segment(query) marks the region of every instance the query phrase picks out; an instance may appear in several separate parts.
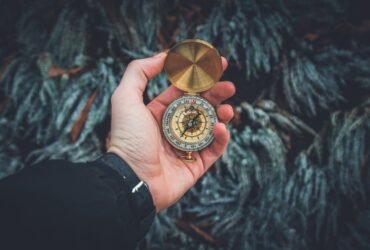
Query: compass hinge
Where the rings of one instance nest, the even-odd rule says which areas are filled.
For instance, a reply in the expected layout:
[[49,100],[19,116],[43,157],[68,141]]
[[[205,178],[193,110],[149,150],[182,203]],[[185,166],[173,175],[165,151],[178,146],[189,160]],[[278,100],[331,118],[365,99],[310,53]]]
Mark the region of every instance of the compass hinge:
[[190,92],[186,92],[183,94],[188,95],[195,96],[199,96],[199,93]]

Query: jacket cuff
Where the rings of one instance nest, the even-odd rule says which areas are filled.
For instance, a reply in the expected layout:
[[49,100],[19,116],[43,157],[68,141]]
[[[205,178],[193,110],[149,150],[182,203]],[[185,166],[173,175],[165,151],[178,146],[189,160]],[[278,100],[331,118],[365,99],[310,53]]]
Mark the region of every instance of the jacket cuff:
[[135,216],[139,222],[139,233],[142,237],[148,230],[148,225],[150,225],[154,219],[156,213],[152,197],[148,187],[146,183],[138,178],[134,171],[131,168],[122,158],[113,153],[105,153],[98,161],[110,167],[119,173],[123,177],[126,188],[127,193],[130,198],[132,207],[132,211]]

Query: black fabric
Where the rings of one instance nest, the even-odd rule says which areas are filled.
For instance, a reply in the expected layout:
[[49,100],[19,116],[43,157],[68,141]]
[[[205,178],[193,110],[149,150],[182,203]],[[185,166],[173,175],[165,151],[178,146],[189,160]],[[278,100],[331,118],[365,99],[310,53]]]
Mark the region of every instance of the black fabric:
[[125,179],[125,182],[131,190],[140,182],[140,180],[136,175],[133,170],[129,167],[127,167],[127,163],[119,157],[116,155],[112,153],[107,153],[98,160],[100,161],[114,169]]
[[155,209],[149,191],[142,187],[138,193],[132,194],[130,186],[117,169],[129,168],[125,162],[107,164],[100,160],[88,163],[76,164],[60,160],[52,160],[28,167],[16,174],[0,180],[0,249],[129,249],[133,249],[149,228],[155,216]]
[[130,198],[132,207],[132,211],[137,218],[141,218],[140,222],[139,231],[139,235],[142,236],[147,232],[147,224],[152,222],[155,215],[155,210],[152,198],[150,193],[146,185],[141,185],[137,191],[133,193],[132,191],[135,186],[141,181],[136,175],[132,169],[128,166],[126,162],[116,155],[112,153],[108,153],[99,159],[102,163],[107,165],[116,170],[124,179],[124,183],[128,189],[131,194]]

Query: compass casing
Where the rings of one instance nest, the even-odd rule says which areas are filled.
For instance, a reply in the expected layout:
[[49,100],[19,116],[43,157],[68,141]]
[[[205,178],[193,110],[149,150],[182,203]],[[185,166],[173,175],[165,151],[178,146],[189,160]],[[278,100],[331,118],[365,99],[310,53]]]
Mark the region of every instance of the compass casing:
[[177,44],[171,48],[165,60],[164,69],[171,83],[179,89],[189,93],[199,93],[209,89],[220,79],[223,71],[221,57],[216,49],[210,44],[204,41],[197,39],[188,39]]
[[197,95],[211,88],[219,81],[223,72],[221,57],[216,49],[210,43],[197,39],[190,39],[181,42],[172,47],[169,51],[164,64],[164,69],[170,82],[177,88],[185,92],[185,95],[173,101],[167,108],[163,116],[162,123],[162,129],[165,137],[172,146],[187,153],[183,158],[187,161],[194,161],[195,159],[190,152],[199,151],[210,145],[214,137],[213,131],[214,127],[217,122],[217,115],[212,105],[205,99]]

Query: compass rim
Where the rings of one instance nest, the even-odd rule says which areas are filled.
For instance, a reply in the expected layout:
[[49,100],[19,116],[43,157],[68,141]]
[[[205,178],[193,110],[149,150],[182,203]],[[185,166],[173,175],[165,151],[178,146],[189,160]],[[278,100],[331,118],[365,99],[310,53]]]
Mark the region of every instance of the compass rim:
[[[213,142],[214,138],[214,132],[213,130],[214,126],[218,121],[217,115],[215,110],[213,106],[205,99],[201,97],[197,96],[182,96],[171,102],[171,103],[166,109],[163,115],[162,120],[162,131],[168,143],[175,148],[181,151],[186,152],[197,152],[202,150],[207,147]],[[204,144],[194,149],[190,149],[176,145],[169,137],[169,135],[165,132],[165,128],[166,124],[165,120],[168,115],[169,112],[176,102],[180,101],[182,99],[186,99],[189,98],[194,98],[199,99],[203,101],[209,105],[213,110],[214,116],[214,123],[212,127],[212,131],[210,131],[210,137],[208,141]]]

